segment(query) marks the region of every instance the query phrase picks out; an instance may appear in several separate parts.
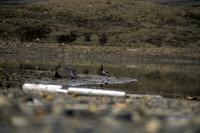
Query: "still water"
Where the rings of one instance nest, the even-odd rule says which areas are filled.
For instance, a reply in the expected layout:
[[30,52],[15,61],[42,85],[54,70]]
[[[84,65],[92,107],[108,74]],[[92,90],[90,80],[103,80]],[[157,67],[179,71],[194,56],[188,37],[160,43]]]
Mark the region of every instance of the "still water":
[[[115,84],[111,85],[107,84],[99,86],[95,85],[91,86],[93,87],[106,88],[111,88],[119,90],[123,90],[129,93],[141,93],[152,94],[173,95],[191,95],[200,96],[200,69],[199,65],[185,64],[148,64],[144,63],[146,64],[140,64],[129,66],[109,66],[105,67],[106,70],[110,72],[112,76],[121,77],[125,77],[134,78],[138,79],[138,82],[134,82],[123,84]],[[95,74],[97,69],[98,69],[98,66],[86,66],[82,65],[80,66],[76,66],[80,74],[86,70],[90,70],[90,73]]]
[[[126,65],[104,65],[104,69],[110,73],[110,76],[119,78],[120,79],[128,78],[129,79],[137,79],[139,82],[134,82],[119,84],[99,84],[87,85],[87,80],[85,85],[85,86],[93,88],[109,89],[120,90],[129,93],[155,94],[159,94],[169,96],[174,96],[181,95],[186,96],[191,95],[196,96],[200,96],[200,69],[199,64],[179,64],[175,63],[171,64],[161,63],[136,63],[138,64]],[[40,79],[48,81],[54,80],[53,78],[55,71],[56,65],[52,65],[46,62],[43,64],[37,65],[37,67],[33,64],[27,64],[21,65],[20,71],[18,67],[16,73],[20,73],[18,74],[22,77],[18,77],[27,80],[31,77],[31,80],[35,80]],[[97,75],[100,65],[80,64],[75,64],[75,66],[77,73],[83,75],[87,73],[89,75]],[[5,68],[11,67],[15,66],[11,64],[6,64],[1,63],[2,67]],[[14,70],[13,67],[9,70]],[[21,73],[23,69],[24,73]]]

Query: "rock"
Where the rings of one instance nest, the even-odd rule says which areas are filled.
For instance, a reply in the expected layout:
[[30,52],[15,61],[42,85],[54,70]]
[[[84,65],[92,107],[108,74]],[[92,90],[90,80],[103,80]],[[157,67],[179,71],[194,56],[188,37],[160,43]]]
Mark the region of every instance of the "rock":
[[13,126],[18,127],[22,127],[27,125],[28,123],[27,119],[23,118],[25,117],[20,117],[15,116],[11,117],[11,122]]
[[122,111],[120,112],[116,114],[115,113],[115,118],[119,120],[126,121],[132,121],[132,114],[126,111]]
[[61,67],[57,69],[55,74],[55,78],[62,78],[73,79],[77,79],[77,74],[76,69],[72,66],[64,66],[62,67]]
[[39,106],[44,104],[36,98],[30,97],[28,97],[24,100],[26,104],[31,106],[35,105],[39,105]]
[[34,98],[30,97],[29,97],[25,99],[25,102],[34,102]]
[[127,104],[125,103],[116,103],[113,107],[119,110],[123,110],[127,108]]
[[65,105],[65,103],[63,97],[57,97],[59,98],[55,98],[52,102],[52,112],[55,114],[61,114],[63,112]]
[[8,99],[5,97],[0,96],[0,107],[9,106],[10,106],[10,102],[9,99]]
[[116,103],[113,107],[113,114],[116,119],[124,121],[132,121],[133,119],[132,118],[132,114],[126,110],[127,108],[127,104],[125,103]]
[[48,112],[47,108],[38,108],[35,110],[35,114],[36,118],[40,119],[47,115],[48,113]]
[[151,121],[147,122],[146,127],[146,131],[149,133],[154,133],[158,132],[161,127],[161,125],[159,121],[157,120],[149,120]]
[[52,101],[54,99],[53,95],[49,94],[43,94],[42,96],[45,100],[50,101]]
[[70,108],[72,109],[67,109],[64,111],[64,115],[68,117],[74,117],[89,118],[94,118],[96,115],[96,113],[91,111],[88,109],[83,109],[79,108],[81,109],[75,108]]
[[186,99],[189,100],[198,100],[198,98],[193,96],[187,96]]

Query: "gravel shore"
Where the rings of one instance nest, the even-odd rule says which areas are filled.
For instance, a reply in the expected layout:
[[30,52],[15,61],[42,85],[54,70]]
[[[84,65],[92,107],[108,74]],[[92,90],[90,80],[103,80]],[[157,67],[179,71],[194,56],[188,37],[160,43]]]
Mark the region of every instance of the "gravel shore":
[[0,132],[6,132],[25,133],[28,129],[30,133],[41,132],[76,132],[80,133],[93,132],[106,132],[110,133],[119,132],[146,132],[150,133],[163,132],[165,133],[170,132],[181,132],[185,133],[190,132],[198,133],[200,130],[199,126],[200,124],[200,102],[196,101],[191,101],[183,99],[165,98],[158,95],[131,95],[125,98],[107,97],[87,96],[67,95],[61,94],[40,92],[38,93],[25,93],[17,89],[12,91],[1,90],[0,103],[0,115],[1,121],[0,128]]

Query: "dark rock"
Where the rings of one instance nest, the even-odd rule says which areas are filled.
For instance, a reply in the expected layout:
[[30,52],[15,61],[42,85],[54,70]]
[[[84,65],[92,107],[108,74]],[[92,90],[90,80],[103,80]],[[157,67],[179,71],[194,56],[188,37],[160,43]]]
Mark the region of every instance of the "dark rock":
[[69,116],[74,116],[75,113],[74,110],[70,109],[69,110],[65,110],[64,113],[64,115]]
[[95,117],[95,113],[90,111],[86,109],[68,109],[64,111],[64,115],[68,117],[78,117],[87,118],[91,118]]
[[199,100],[198,97],[192,96],[187,96],[186,99],[189,100],[197,100],[198,101]]
[[73,79],[77,79],[77,74],[76,69],[72,66],[64,66],[62,67],[61,67],[57,69],[55,74],[55,78],[64,78]]
[[25,99],[25,102],[34,102],[34,98],[30,97],[29,97]]
[[79,103],[82,104],[88,104],[90,102],[86,100],[80,100]]
[[124,121],[132,121],[132,117],[131,113],[124,111],[126,112],[121,112],[116,114],[115,117],[117,119]]

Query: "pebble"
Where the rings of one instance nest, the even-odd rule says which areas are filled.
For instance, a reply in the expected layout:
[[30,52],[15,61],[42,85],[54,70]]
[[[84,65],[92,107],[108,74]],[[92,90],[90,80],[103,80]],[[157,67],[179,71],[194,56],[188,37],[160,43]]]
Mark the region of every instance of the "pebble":
[[95,117],[95,113],[86,109],[67,109],[64,111],[64,115],[70,117],[74,117],[89,118],[94,118]]
[[36,108],[35,115],[37,118],[42,118],[47,115],[48,112],[43,108],[38,108],[37,110]]
[[116,108],[114,109],[123,110],[127,108],[127,104],[125,103],[117,103],[112,107]]
[[155,133],[159,132],[159,130],[161,127],[161,125],[159,121],[155,119],[152,120],[151,119],[148,123],[147,121],[146,127],[146,131],[149,133]]
[[132,121],[133,119],[132,118],[132,114],[131,113],[127,111],[127,104],[125,103],[115,103],[117,104],[113,105],[113,111],[112,112],[115,118],[119,120],[126,121]]
[[29,97],[25,99],[25,102],[34,102],[34,98],[30,97]]
[[31,106],[35,105],[40,106],[44,105],[43,104],[41,101],[36,98],[29,97],[25,99],[26,104]]
[[52,96],[54,95],[47,94],[43,94],[42,96],[45,100],[50,101],[52,101],[54,97]]
[[11,118],[11,122],[13,126],[18,127],[23,127],[27,125],[28,123],[27,119],[24,118],[26,117],[14,116],[12,117]]
[[132,114],[130,112],[124,111],[122,111],[120,112],[116,114],[115,113],[115,118],[119,120],[125,121],[129,122],[133,120],[132,118]]
[[12,104],[10,102],[9,99],[5,98],[7,97],[1,96],[0,97],[0,107],[9,106]]

